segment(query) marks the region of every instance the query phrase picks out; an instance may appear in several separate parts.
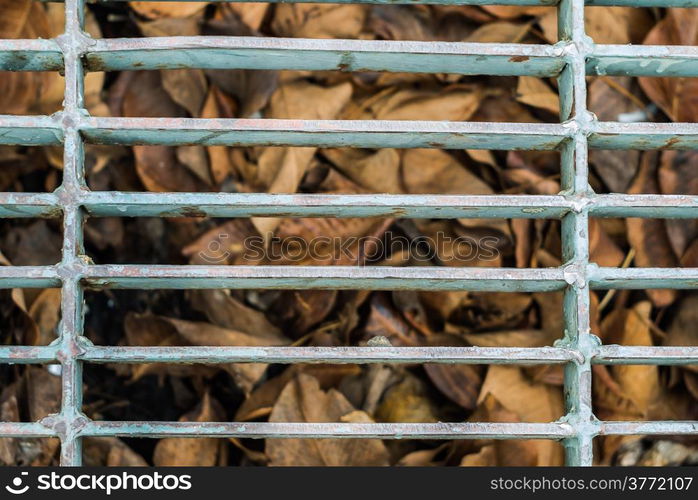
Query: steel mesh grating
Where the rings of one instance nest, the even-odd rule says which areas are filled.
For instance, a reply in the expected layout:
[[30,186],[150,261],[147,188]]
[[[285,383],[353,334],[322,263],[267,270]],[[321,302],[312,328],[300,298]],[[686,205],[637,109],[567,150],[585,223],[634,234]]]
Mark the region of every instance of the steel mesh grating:
[[[584,0],[431,0],[405,0],[399,3],[558,5],[559,43],[550,45],[288,39],[221,37],[121,39],[92,39],[82,31],[84,0],[65,0],[66,32],[53,40],[0,40],[0,70],[65,72],[64,110],[52,116],[0,116],[0,145],[64,145],[64,184],[52,194],[0,193],[0,217],[63,217],[62,261],[54,267],[0,267],[0,287],[62,287],[60,338],[48,347],[1,346],[0,362],[62,364],[62,411],[35,423],[0,422],[0,436],[60,437],[62,465],[80,465],[82,436],[343,437],[472,439],[476,438],[564,440],[567,465],[592,465],[592,439],[599,435],[660,434],[698,434],[698,422],[601,422],[592,415],[591,364],[698,364],[698,347],[638,347],[600,345],[590,331],[589,288],[698,288],[698,268],[601,268],[589,262],[588,216],[698,218],[698,196],[594,194],[588,186],[587,149],[698,149],[698,123],[602,123],[586,110],[586,75],[656,75],[698,77],[698,47],[595,45],[584,33]],[[230,423],[92,421],[81,413],[82,363],[216,362],[449,363],[521,364],[534,362],[565,365],[566,416],[553,423]],[[99,347],[83,338],[83,287],[108,286],[118,288],[414,289],[500,291],[564,291],[565,333],[555,348],[416,347]],[[273,216],[475,218],[553,218],[562,220],[563,267],[547,269],[284,267],[92,265],[83,256],[83,219],[87,216],[169,216],[190,214],[193,206],[199,214],[218,217]],[[362,70],[559,77],[562,115],[558,124],[152,118],[105,118],[88,116],[83,108],[83,71],[186,68]],[[156,193],[90,192],[84,181],[82,146],[85,142],[98,144],[227,145],[268,145],[475,149],[541,149],[562,151],[562,194],[549,196],[285,195],[214,193]],[[671,6],[698,7],[697,0],[595,0],[585,5]],[[364,0],[368,3],[397,3],[392,0]]]

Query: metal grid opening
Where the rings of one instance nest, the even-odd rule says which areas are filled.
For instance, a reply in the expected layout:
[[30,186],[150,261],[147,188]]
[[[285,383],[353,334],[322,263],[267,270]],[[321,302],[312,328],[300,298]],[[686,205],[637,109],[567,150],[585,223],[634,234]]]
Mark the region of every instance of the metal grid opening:
[[[0,40],[0,69],[15,71],[62,71],[65,76],[64,109],[53,116],[0,116],[0,145],[64,145],[63,184],[53,193],[0,193],[0,217],[63,217],[64,232],[61,262],[54,266],[0,267],[0,287],[60,287],[62,316],[59,339],[50,346],[1,346],[1,363],[62,364],[62,411],[34,423],[0,422],[0,437],[60,437],[62,466],[82,463],[81,441],[84,436],[166,437],[170,436],[347,438],[536,439],[563,440],[567,465],[592,465],[592,438],[602,435],[698,435],[698,421],[598,421],[592,413],[591,364],[698,364],[698,347],[639,347],[602,345],[590,330],[589,289],[698,288],[698,268],[603,268],[589,262],[588,217],[698,218],[698,196],[595,194],[588,185],[588,149],[698,149],[698,123],[602,123],[586,109],[586,75],[657,76],[698,78],[698,47],[597,45],[584,32],[585,0],[358,0],[363,3],[557,5],[560,42],[546,45],[222,37],[119,39],[91,39],[83,30],[84,0],[65,0],[65,33],[52,40]],[[146,363],[300,362],[373,363],[565,364],[565,417],[549,423],[270,423],[128,422],[92,421],[82,413],[82,364],[103,362]],[[496,291],[564,291],[565,335],[551,348],[433,347],[106,347],[92,345],[83,335],[83,287],[126,288],[402,289]],[[215,217],[286,216],[308,217],[561,218],[564,264],[558,268],[531,269],[483,268],[425,268],[285,267],[93,265],[83,256],[83,223],[85,216],[186,216],[195,206],[197,213]],[[560,124],[538,124],[401,121],[328,121],[255,119],[120,118],[89,117],[83,106],[83,71],[178,68],[358,70],[558,77],[561,103]],[[472,149],[537,149],[562,151],[562,193],[548,196],[298,195],[212,193],[153,193],[91,192],[84,181],[83,143],[108,144],[365,147]],[[590,0],[585,5],[698,7],[698,0]]]

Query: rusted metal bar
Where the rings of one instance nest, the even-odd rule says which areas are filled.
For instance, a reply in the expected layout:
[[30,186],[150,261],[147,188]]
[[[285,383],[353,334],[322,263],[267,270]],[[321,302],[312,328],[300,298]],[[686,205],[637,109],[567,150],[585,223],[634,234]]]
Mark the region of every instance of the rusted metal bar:
[[565,423],[445,423],[338,423],[222,422],[122,422],[90,421],[79,431],[82,436],[177,437],[233,437],[258,439],[275,438],[349,438],[412,439],[560,439],[574,434],[573,428]]
[[232,288],[237,289],[361,289],[384,290],[410,289],[433,290],[515,291],[550,291],[562,289],[573,276],[573,272],[560,268],[530,269],[501,268],[407,267],[403,268],[376,266],[372,267],[350,266],[208,266],[96,265],[83,267],[84,282],[89,286],[94,287],[153,289],[162,288],[190,289]]
[[80,358],[85,361],[103,363],[141,363],[148,362],[216,364],[221,363],[338,363],[352,363],[356,364],[377,363],[428,363],[451,364],[556,364],[580,361],[578,353],[570,350],[553,347],[529,348],[445,347],[265,347],[194,347],[190,346],[148,347],[115,347],[87,346]]

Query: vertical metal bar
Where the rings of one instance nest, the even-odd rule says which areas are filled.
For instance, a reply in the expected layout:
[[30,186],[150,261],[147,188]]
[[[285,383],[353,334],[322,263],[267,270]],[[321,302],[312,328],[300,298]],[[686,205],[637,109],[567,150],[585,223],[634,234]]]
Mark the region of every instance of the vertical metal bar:
[[[597,431],[592,410],[591,369],[591,356],[596,346],[590,331],[588,266],[589,260],[588,210],[585,203],[579,203],[577,208],[562,218],[562,243],[563,263],[568,284],[563,301],[563,310],[565,321],[565,336],[562,343],[580,352],[584,361],[571,363],[565,366],[565,388],[566,420],[575,428],[575,436],[564,441],[567,465],[593,465],[593,451],[592,440]],[[584,30],[584,0],[561,0],[558,11],[558,23],[560,39],[572,43],[565,46],[567,65],[560,77],[561,120],[570,122],[575,134],[563,148],[561,168],[562,190],[582,202],[590,195],[588,180],[588,151],[587,136],[592,119],[586,108],[585,58],[590,45]]]
[[65,0],[65,33],[57,39],[63,52],[65,68],[65,90],[62,117],[62,124],[64,131],[64,158],[63,183],[58,193],[64,213],[62,260],[58,268],[62,281],[62,315],[59,357],[62,367],[62,405],[56,429],[61,439],[61,464],[74,466],[82,464],[82,452],[81,439],[77,433],[84,417],[81,412],[82,402],[82,364],[77,358],[83,322],[83,293],[80,281],[80,259],[83,253],[83,218],[80,207],[80,200],[84,182],[84,159],[82,138],[77,127],[80,117],[83,113],[83,72],[81,57],[85,45],[82,30],[84,23],[84,0]]

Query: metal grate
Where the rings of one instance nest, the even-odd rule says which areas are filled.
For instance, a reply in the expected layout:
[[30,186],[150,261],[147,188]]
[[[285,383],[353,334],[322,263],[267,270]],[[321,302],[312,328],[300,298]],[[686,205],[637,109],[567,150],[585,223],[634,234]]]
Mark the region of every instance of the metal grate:
[[[662,434],[698,434],[698,422],[600,422],[592,415],[591,364],[698,364],[698,347],[630,347],[600,344],[590,332],[589,288],[698,288],[698,269],[635,269],[601,268],[589,262],[588,216],[698,218],[698,196],[594,194],[588,184],[587,149],[698,149],[698,123],[600,123],[586,109],[586,75],[698,76],[698,47],[595,45],[584,33],[584,0],[361,0],[367,3],[405,3],[558,5],[560,43],[543,45],[219,37],[123,39],[92,39],[82,31],[84,0],[65,0],[66,32],[53,40],[0,40],[0,69],[16,71],[64,71],[66,87],[63,111],[51,116],[0,116],[0,144],[64,146],[64,184],[51,194],[0,193],[0,217],[62,217],[64,226],[62,261],[53,267],[0,267],[0,287],[62,287],[60,338],[51,346],[1,346],[1,363],[60,363],[62,367],[62,411],[34,423],[0,422],[0,436],[60,437],[62,465],[81,464],[81,438],[88,436],[343,437],[476,439],[563,439],[568,465],[592,465],[592,439],[597,435]],[[477,363],[505,364],[540,363],[565,364],[566,417],[551,423],[270,423],[94,422],[81,413],[82,363],[188,362]],[[425,348],[355,347],[97,347],[83,337],[83,289],[86,285],[119,288],[415,289],[501,291],[564,291],[565,336],[552,348],[429,347]],[[193,213],[219,217],[275,216],[356,217],[379,216],[445,218],[561,218],[564,266],[544,269],[173,266],[91,265],[83,256],[83,220],[85,216],[189,216]],[[411,121],[339,121],[89,117],[83,107],[83,71],[183,68],[294,69],[358,71],[365,70],[559,77],[562,118],[558,124],[459,123]],[[103,144],[348,146],[352,147],[524,149],[561,150],[562,193],[549,196],[468,196],[207,194],[92,192],[85,187],[83,165],[83,143]],[[698,7],[698,0],[591,0],[586,5],[671,6]]]

